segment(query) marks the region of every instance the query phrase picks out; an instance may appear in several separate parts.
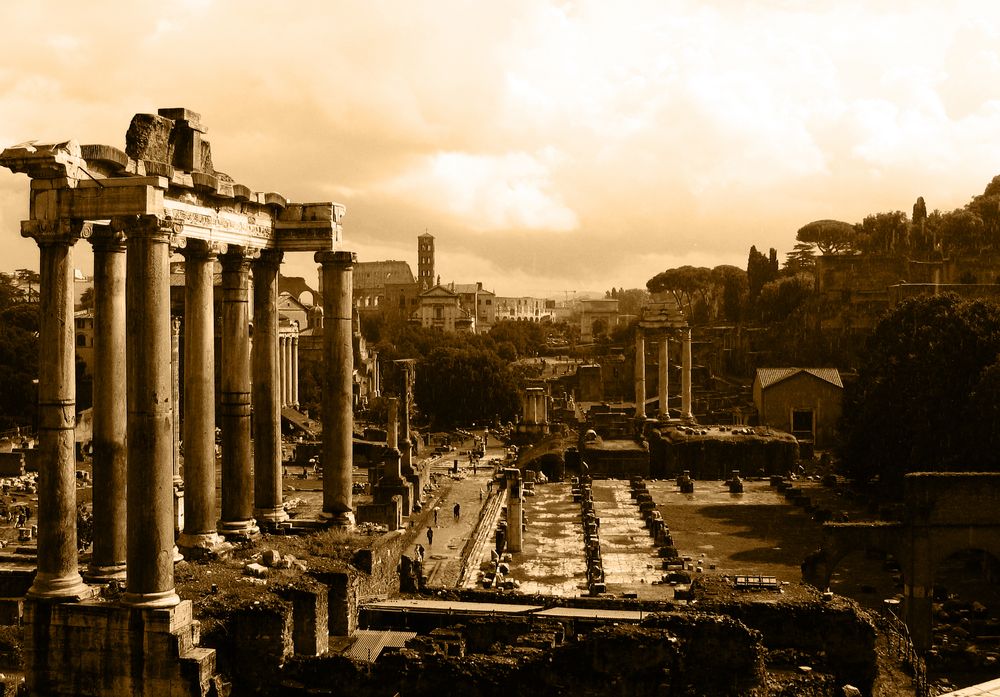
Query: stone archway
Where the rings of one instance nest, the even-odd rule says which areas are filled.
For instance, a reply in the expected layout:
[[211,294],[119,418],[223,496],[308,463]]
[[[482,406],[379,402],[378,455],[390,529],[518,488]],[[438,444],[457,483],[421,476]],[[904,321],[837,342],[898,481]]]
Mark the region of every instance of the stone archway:
[[891,551],[900,562],[904,579],[905,619],[915,646],[922,651],[931,645],[933,590],[935,572],[942,561],[964,549],[980,549],[1000,559],[1000,509],[995,505],[1000,493],[1000,473],[914,473],[906,476],[904,482],[904,513],[901,521],[862,523],[828,523],[824,525],[824,543],[822,548],[808,557],[802,564],[803,579],[825,589],[837,564],[851,551],[875,548]]

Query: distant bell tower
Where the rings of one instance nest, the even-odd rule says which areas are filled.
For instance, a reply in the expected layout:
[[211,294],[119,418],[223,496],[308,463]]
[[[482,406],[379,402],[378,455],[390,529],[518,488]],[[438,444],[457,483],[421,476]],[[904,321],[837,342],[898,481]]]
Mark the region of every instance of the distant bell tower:
[[418,282],[423,289],[430,289],[434,284],[434,237],[426,232],[418,236]]

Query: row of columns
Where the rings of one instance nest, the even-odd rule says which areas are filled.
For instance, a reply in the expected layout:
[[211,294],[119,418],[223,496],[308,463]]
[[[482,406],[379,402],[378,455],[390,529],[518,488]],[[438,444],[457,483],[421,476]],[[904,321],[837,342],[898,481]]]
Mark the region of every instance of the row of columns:
[[[681,381],[681,417],[687,419],[693,418],[692,407],[692,384],[691,380],[692,358],[692,348],[691,329],[682,330],[682,349],[681,358],[682,362]],[[636,334],[635,365],[635,388],[636,418],[646,419],[645,404],[646,392],[645,333],[640,329]],[[669,418],[669,337],[665,334],[660,337],[658,369],[659,406],[659,416],[663,419]]]
[[281,406],[299,407],[298,365],[298,352],[299,340],[297,336],[291,335],[279,335],[279,368],[281,391]]
[[[171,367],[178,363],[170,314],[169,267],[171,245],[182,247],[186,259],[184,347],[184,526],[179,541],[182,551],[210,548],[222,541],[218,533],[240,537],[257,533],[257,520],[275,523],[287,517],[282,507],[277,279],[282,252],[231,246],[225,250],[200,240],[183,240],[171,222],[154,216],[130,216],[103,227],[77,221],[24,221],[21,234],[35,239],[40,249],[41,285],[39,343],[39,444],[42,465],[38,494],[38,570],[28,596],[41,599],[74,599],[90,595],[77,566],[75,454],[75,361],[72,245],[83,235],[94,247],[95,284],[94,451],[94,548],[86,579],[98,582],[126,576],[124,603],[137,607],[169,607],[180,602],[174,587],[174,502],[177,399]],[[352,252],[317,252],[324,274],[327,349],[324,385],[324,513],[336,523],[353,523],[351,490],[352,448],[351,378],[353,370],[350,321]],[[222,512],[215,519],[215,380],[213,265],[217,257],[222,260],[222,350],[220,412],[222,431]],[[254,274],[256,340],[251,367],[248,291],[251,266]],[[251,402],[254,407],[255,448],[251,448]]]

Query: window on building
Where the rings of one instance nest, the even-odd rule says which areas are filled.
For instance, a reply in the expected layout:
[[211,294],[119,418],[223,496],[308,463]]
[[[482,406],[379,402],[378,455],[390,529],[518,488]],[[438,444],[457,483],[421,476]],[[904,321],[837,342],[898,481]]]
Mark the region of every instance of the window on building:
[[86,337],[84,334],[81,334],[77,335],[77,346],[80,347],[85,347],[86,345]]
[[792,409],[792,433],[798,437],[813,437],[814,414],[813,410],[809,409]]
[[435,306],[435,318],[438,319],[443,319],[443,309],[441,306],[437,306],[436,308]]

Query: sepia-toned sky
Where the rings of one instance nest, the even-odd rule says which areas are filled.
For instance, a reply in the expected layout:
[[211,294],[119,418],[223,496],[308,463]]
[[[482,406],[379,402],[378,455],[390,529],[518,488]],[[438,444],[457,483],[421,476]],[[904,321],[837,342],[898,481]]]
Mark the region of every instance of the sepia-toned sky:
[[[788,252],[800,225],[822,217],[857,222],[870,212],[911,209],[916,196],[924,195],[929,209],[959,208],[1000,172],[1000,4],[992,0],[654,0],[639,2],[511,0],[484,1],[109,0],[0,2],[0,147],[32,139],[123,145],[132,114],[181,105],[202,114],[216,167],[255,190],[276,191],[296,201],[334,200],[347,205],[344,248],[355,250],[360,260],[403,259],[416,270],[416,236],[426,230],[436,237],[437,271],[444,282],[481,282],[499,294],[568,297],[577,292],[644,286],[650,276],[674,265],[745,264],[749,245]],[[0,169],[0,240],[5,270],[38,264],[35,245],[19,238],[19,221],[27,215],[28,179]],[[310,254],[290,254],[283,273],[316,279]],[[89,245],[80,244],[76,265],[91,267]]]

